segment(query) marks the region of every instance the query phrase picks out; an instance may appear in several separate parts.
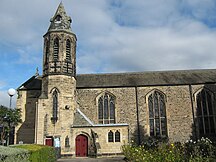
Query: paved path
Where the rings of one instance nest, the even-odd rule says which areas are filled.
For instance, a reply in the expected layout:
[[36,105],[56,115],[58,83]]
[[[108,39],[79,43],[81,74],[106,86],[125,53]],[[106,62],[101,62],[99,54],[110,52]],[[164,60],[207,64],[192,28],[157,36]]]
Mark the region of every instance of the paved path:
[[79,158],[63,159],[58,159],[58,161],[56,162],[125,162],[123,159],[123,157],[102,157],[100,158]]

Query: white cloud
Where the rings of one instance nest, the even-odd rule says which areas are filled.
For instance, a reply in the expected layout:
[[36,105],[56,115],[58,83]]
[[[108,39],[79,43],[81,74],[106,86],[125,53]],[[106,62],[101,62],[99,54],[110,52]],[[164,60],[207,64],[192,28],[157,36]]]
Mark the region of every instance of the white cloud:
[[[216,1],[212,0],[201,1],[193,0],[163,0],[137,0],[133,1],[129,0],[82,0],[78,1],[74,0],[64,0],[64,5],[67,12],[72,18],[72,29],[78,37],[77,60],[77,68],[79,73],[110,72],[155,70],[201,68],[215,68],[216,66],[214,53],[215,49],[214,43],[216,39],[215,31],[212,25],[216,24]],[[15,47],[16,55],[19,57],[18,62],[23,64],[27,63],[41,65],[43,40],[42,35],[47,31],[49,24],[49,19],[53,16],[60,1],[52,1],[32,0],[34,1],[24,0],[19,1],[13,0],[2,0],[0,3],[0,17],[2,24],[0,27],[0,42],[6,44],[11,48]]]

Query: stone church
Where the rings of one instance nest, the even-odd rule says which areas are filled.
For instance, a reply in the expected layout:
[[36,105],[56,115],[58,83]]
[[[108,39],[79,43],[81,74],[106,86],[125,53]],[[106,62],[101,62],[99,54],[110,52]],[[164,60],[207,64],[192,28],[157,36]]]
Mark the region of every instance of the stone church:
[[36,74],[24,83],[17,89],[18,93],[17,105],[22,111],[22,117],[23,123],[16,127],[15,134],[15,143],[32,143],[50,145],[61,149],[61,155],[76,156],[87,156],[120,154],[122,145],[126,144],[132,140],[139,144],[151,137],[155,137],[168,138],[171,142],[178,141],[183,142],[189,139],[204,137],[214,138],[216,134],[216,69],[202,70],[158,71],[152,72],[126,73],[100,74],[76,74],[76,36],[71,29],[71,19],[66,13],[62,3],[60,3],[56,12],[53,16],[48,30],[44,36],[43,63],[43,75]]

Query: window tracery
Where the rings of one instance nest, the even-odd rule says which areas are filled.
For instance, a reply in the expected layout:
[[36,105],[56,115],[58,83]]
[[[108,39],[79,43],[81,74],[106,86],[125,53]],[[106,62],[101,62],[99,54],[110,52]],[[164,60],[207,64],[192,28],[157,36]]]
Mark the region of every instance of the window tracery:
[[215,135],[216,131],[216,113],[214,109],[213,94],[213,93],[206,89],[203,89],[198,93],[196,97],[197,107],[196,118],[198,126],[198,132],[200,137],[210,137]]
[[115,100],[114,96],[111,95],[107,93],[105,93],[105,94],[101,96],[98,100],[98,120],[100,124],[108,124],[115,123]]
[[154,91],[153,93],[149,95],[148,99],[149,117],[150,135],[151,136],[167,136],[167,126],[166,111],[165,98],[164,94],[158,91]]

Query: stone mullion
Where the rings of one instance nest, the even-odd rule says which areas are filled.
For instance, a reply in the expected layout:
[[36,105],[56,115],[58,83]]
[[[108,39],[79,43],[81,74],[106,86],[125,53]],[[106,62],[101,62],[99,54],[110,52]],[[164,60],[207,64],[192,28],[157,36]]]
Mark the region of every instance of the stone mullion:
[[155,99],[154,101],[155,96],[155,92],[153,92],[152,97],[152,101],[153,105],[152,103],[153,107],[153,112],[154,120],[153,118],[154,124],[154,136],[156,136],[156,126],[155,122],[156,124],[155,119],[156,119],[155,114]]
[[108,102],[108,122],[110,125],[110,96],[108,94],[108,100],[107,98]]
[[102,117],[102,121],[103,125],[105,121],[104,115],[105,117],[104,112],[105,114],[104,108],[105,108],[104,104],[105,106],[104,101],[104,95],[102,96],[103,98],[103,103],[102,101],[103,104],[102,108],[103,110]]
[[159,123],[160,131],[160,135],[162,135],[162,129],[161,124],[161,120],[160,109],[161,107],[160,100],[161,102],[160,98],[161,98],[159,94],[157,94],[158,100],[158,111],[159,115],[158,113],[159,119]]
[[199,105],[201,105],[202,117],[201,115],[202,121],[202,122],[204,134],[206,134],[205,127],[204,114],[203,109],[203,105],[202,94],[202,90],[200,93],[200,100],[201,104]]
[[214,124],[214,133],[216,133],[216,115],[214,107],[215,103],[214,104],[215,99],[214,101],[215,96],[213,94],[212,98],[212,102],[211,100],[213,109],[212,111],[213,115],[212,113]]
[[209,102],[207,94],[208,93],[205,89],[204,93],[205,91],[205,99],[207,111],[208,124],[209,128],[209,134],[211,131],[210,119],[209,108],[208,102]]

